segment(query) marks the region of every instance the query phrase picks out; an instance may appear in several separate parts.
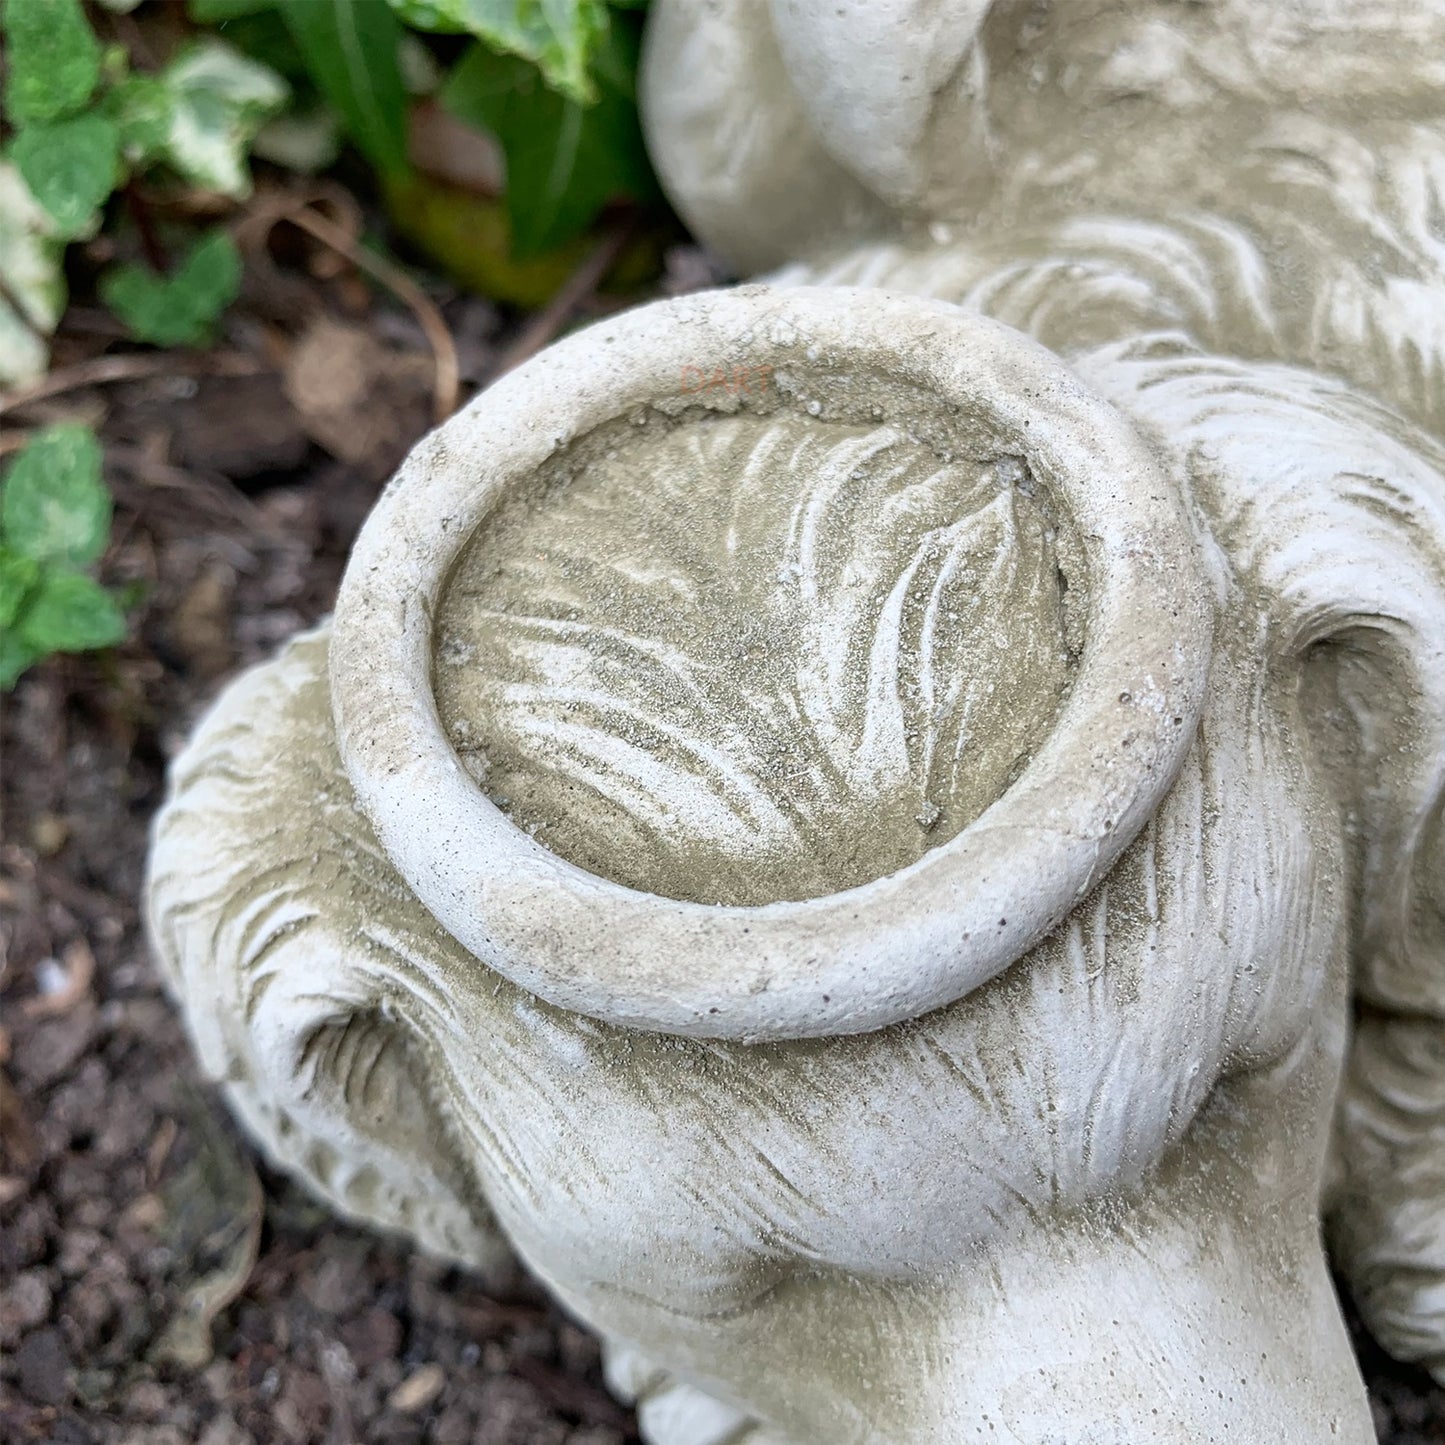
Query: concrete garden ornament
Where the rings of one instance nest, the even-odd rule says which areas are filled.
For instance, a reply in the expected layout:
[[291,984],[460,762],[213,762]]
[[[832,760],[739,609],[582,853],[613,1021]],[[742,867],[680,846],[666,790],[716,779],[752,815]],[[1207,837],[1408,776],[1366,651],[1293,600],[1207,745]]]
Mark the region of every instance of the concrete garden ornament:
[[176,764],[151,863],[150,926],[203,1058],[264,1148],[342,1210],[484,1269],[516,1252],[606,1343],[610,1375],[655,1443],[1368,1441],[1371,1422],[1326,1267],[1320,1231],[1381,1342],[1445,1377],[1445,8],[1358,0],[1010,3],[1005,0],[654,0],[642,101],[659,171],[698,235],[767,283],[652,305],[592,325],[499,382],[414,451],[362,531],[331,621],[230,686]]

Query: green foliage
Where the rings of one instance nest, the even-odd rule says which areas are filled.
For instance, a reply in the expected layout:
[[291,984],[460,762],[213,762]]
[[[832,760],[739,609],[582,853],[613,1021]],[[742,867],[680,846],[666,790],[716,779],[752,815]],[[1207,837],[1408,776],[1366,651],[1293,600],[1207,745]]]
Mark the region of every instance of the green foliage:
[[249,195],[251,186],[245,155],[260,127],[285,104],[289,91],[284,81],[268,68],[244,56],[221,41],[207,39],[181,49],[161,74],[162,104],[169,104],[168,121],[158,155],[183,177],[200,187],[239,199]]
[[524,259],[563,243],[586,227],[604,203],[621,198],[650,199],[657,193],[638,122],[633,85],[637,53],[614,31],[594,58],[597,101],[586,106],[543,84],[534,66],[475,44],[456,66],[442,90],[442,101],[456,116],[493,133],[503,148],[507,166],[507,202],[514,256]]
[[29,188],[54,221],[55,233],[66,240],[93,235],[98,225],[101,207],[116,186],[119,173],[120,132],[116,124],[105,116],[92,112],[57,120],[32,123],[21,130],[11,148],[12,158]]
[[638,43],[636,25],[612,18],[612,9],[638,9],[640,0],[516,0],[296,0],[190,0],[189,13],[196,20],[227,25],[227,34],[250,35],[273,65],[282,65],[274,31],[260,25],[279,14],[311,82],[341,119],[352,140],[380,174],[388,195],[409,193],[407,155],[407,94],[399,54],[406,35],[401,22],[419,30],[476,37],[442,85],[442,100],[456,115],[494,134],[507,158],[507,238],[511,261],[525,262],[558,248],[586,230],[602,206],[615,199],[654,200],[658,194],[637,123],[634,87]]
[[[646,0],[187,0],[190,19],[203,29],[155,67],[133,74],[123,46],[103,47],[80,0],[0,0],[4,82],[0,164],[0,386],[29,382],[47,365],[47,342],[65,308],[64,254],[67,243],[93,237],[104,223],[111,195],[140,177],[168,179],[240,201],[250,194],[249,158],[261,130],[298,96],[291,125],[333,139],[339,126],[372,165],[390,202],[447,211],[425,234],[455,231],[456,248],[486,253],[482,284],[541,300],[582,255],[583,233],[609,201],[656,196],[635,112],[636,24],[612,12],[639,8]],[[96,437],[83,425],[59,425],[36,434],[0,478],[0,688],[9,688],[30,664],[51,653],[109,646],[124,636],[123,604],[89,575],[110,536],[111,508]],[[164,346],[205,344],[240,285],[241,258],[227,232],[218,229],[200,237],[162,272],[133,262],[114,266],[100,279],[99,292],[137,340]],[[506,156],[506,197],[468,196],[476,208],[458,228],[440,188],[408,168],[409,95],[436,88],[454,114],[494,135]],[[406,28],[472,38],[448,76],[440,77],[441,44],[431,50]],[[94,0],[104,10],[128,14],[145,0]],[[266,151],[270,157],[299,154],[295,137]]]
[[211,338],[216,320],[239,292],[242,260],[229,234],[219,229],[202,238],[174,271],[165,276],[139,264],[122,265],[103,275],[100,284],[101,296],[137,339],[164,346],[203,344]]
[[[78,0],[3,0],[5,83],[4,112],[12,133],[0,169],[0,386],[24,383],[43,373],[47,360],[46,340],[65,309],[64,244],[96,234],[109,196],[136,174],[159,168],[206,190],[241,199],[251,190],[246,155],[259,128],[286,103],[289,88],[276,73],[212,37],[182,47],[158,74],[129,75],[123,49],[103,50]],[[127,318],[135,334],[167,343],[202,339],[222,304],[235,294],[234,251],[227,243],[197,252],[165,283],[124,280],[117,288],[136,314],[145,313],[160,292],[175,314],[141,324]],[[134,9],[131,0],[105,0],[110,9]]]
[[586,106],[598,98],[591,71],[592,63],[609,33],[607,0],[388,0],[400,17],[417,29],[473,35],[495,54],[518,57],[538,69],[547,85],[569,99]]
[[359,149],[383,175],[398,175],[407,169],[407,97],[398,58],[402,29],[391,10],[380,3],[358,3],[354,0],[280,0],[280,12],[320,92],[340,116]]
[[92,578],[82,573],[57,569],[45,569],[18,625],[21,640],[43,655],[53,652],[77,652],[115,645],[125,637],[124,617],[114,598]]
[[94,561],[104,548],[111,521],[111,502],[100,477],[101,461],[100,447],[88,427],[63,423],[40,433],[22,450],[9,469],[0,498],[0,534],[15,552],[36,562],[85,564]]
[[38,433],[15,458],[0,485],[0,689],[8,689],[30,664],[54,652],[76,652],[113,645],[125,636],[124,618],[116,599],[83,570],[98,559],[109,537],[112,501],[101,479],[101,450],[89,427],[62,423]]
[[[425,92],[439,84],[439,56],[405,27],[475,39],[440,84],[445,103],[459,116],[493,134],[506,158],[508,187],[482,243],[500,250],[479,272],[500,275],[562,253],[610,201],[658,197],[635,114],[636,24],[618,11],[638,9],[646,0],[187,0],[191,21],[217,27],[228,39],[204,32],[181,46],[159,70],[131,74],[123,47],[103,48],[80,0],[0,0],[4,47],[4,148],[0,155],[0,387],[34,380],[47,364],[47,341],[65,306],[64,253],[67,243],[92,238],[103,225],[112,193],[156,173],[238,201],[250,194],[249,157],[263,128],[280,114],[296,88],[298,107],[263,145],[264,155],[282,164],[311,170],[333,158],[338,125],[377,171],[384,196],[414,193],[418,179],[408,166],[409,87]],[[235,286],[231,252],[220,242],[203,246],[165,277],[136,266],[120,267],[103,285],[135,337],[164,345],[202,342]],[[95,0],[110,11],[129,12],[144,0]],[[450,204],[443,188],[433,187],[429,216]]]
[[22,606],[40,578],[40,567],[34,560],[17,553],[0,548],[0,629],[10,628],[18,617]]
[[4,12],[7,70],[4,106],[7,118],[15,125],[55,120],[80,110],[89,99],[100,77],[101,50],[77,0],[6,0]]
[[45,370],[46,349],[41,337],[50,333],[58,323],[66,302],[61,264],[64,242],[59,238],[53,219],[32,195],[15,165],[0,161],[0,383],[24,380]]
[[116,126],[122,160],[128,169],[140,169],[162,157],[172,123],[173,101],[165,82],[154,75],[132,75],[124,78],[112,87],[104,99],[104,111]]

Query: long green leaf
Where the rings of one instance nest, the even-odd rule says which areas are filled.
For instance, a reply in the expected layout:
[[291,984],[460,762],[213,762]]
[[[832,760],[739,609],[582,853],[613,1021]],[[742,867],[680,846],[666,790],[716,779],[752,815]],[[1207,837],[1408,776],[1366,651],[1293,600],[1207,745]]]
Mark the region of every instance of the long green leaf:
[[545,85],[532,65],[477,45],[465,54],[440,93],[444,105],[460,118],[493,133],[503,148],[507,167],[507,200],[514,256],[523,259],[560,244],[584,229],[606,202],[623,198],[647,200],[656,196],[656,183],[646,157],[632,94],[633,55],[617,30],[597,56],[598,99],[594,105],[582,106]]
[[339,113],[355,144],[382,173],[396,175],[407,170],[407,96],[399,64],[400,24],[384,0],[281,0],[280,11],[321,93]]

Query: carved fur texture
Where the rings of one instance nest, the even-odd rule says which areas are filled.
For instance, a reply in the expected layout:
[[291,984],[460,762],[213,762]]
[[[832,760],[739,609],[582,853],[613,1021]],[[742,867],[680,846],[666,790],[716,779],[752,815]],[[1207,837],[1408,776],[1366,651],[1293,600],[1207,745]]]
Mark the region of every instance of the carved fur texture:
[[[336,753],[323,628],[231,686],[178,762],[152,855],[149,925],[206,1063],[272,1156],[345,1209],[492,1268],[511,1247],[608,1341],[611,1377],[657,1445],[1013,1439],[1023,1441],[1367,1440],[1370,1427],[1318,1244],[1320,1210],[1366,1320],[1388,1348],[1445,1376],[1445,900],[1440,806],[1445,779],[1445,139],[1445,8],[1365,0],[1030,4],[1012,0],[655,0],[642,86],[645,119],[662,179],[702,240],[779,285],[835,283],[925,294],[995,317],[1040,339],[1144,432],[1188,503],[1215,592],[1216,636],[1205,716],[1164,803],[1110,872],[1044,942],[956,1004],[864,1035],[750,1044],[636,1032],[551,1007],[489,970],[435,923],[381,852]],[[513,818],[558,852],[618,884],[700,902],[759,903],[825,894],[908,863],[978,815],[1048,729],[1088,633],[1088,575],[1073,562],[1067,522],[1014,457],[924,458],[904,431],[742,416],[661,428],[507,515],[462,560],[436,622],[436,702],[463,767]],[[720,655],[756,656],[744,688]]]

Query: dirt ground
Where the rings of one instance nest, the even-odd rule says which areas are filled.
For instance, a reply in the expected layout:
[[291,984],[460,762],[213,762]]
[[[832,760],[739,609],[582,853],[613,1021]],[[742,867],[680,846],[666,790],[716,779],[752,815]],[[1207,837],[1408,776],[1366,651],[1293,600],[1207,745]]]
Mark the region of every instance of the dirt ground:
[[[350,272],[313,265],[308,273],[248,267],[248,293],[215,353],[178,358],[117,351],[105,316],[74,309],[56,357],[64,388],[0,415],[0,452],[12,449],[27,429],[65,416],[99,425],[118,514],[104,580],[141,587],[133,639],[112,655],[54,659],[29,673],[3,707],[3,850],[0,859],[0,1441],[144,1445],[393,1442],[397,1445],[617,1445],[637,1439],[633,1418],[602,1387],[596,1347],[523,1277],[499,1295],[392,1242],[341,1224],[259,1163],[200,1077],[147,954],[136,911],[149,818],[160,800],[165,763],[222,680],[328,610],[352,536],[397,460],[430,424],[439,376],[419,319]],[[558,323],[508,321],[482,300],[439,295],[465,394]],[[1445,1393],[1361,1341],[1381,1438],[1396,1445],[1445,1442]],[[698,270],[686,255],[677,259],[677,290]]]

